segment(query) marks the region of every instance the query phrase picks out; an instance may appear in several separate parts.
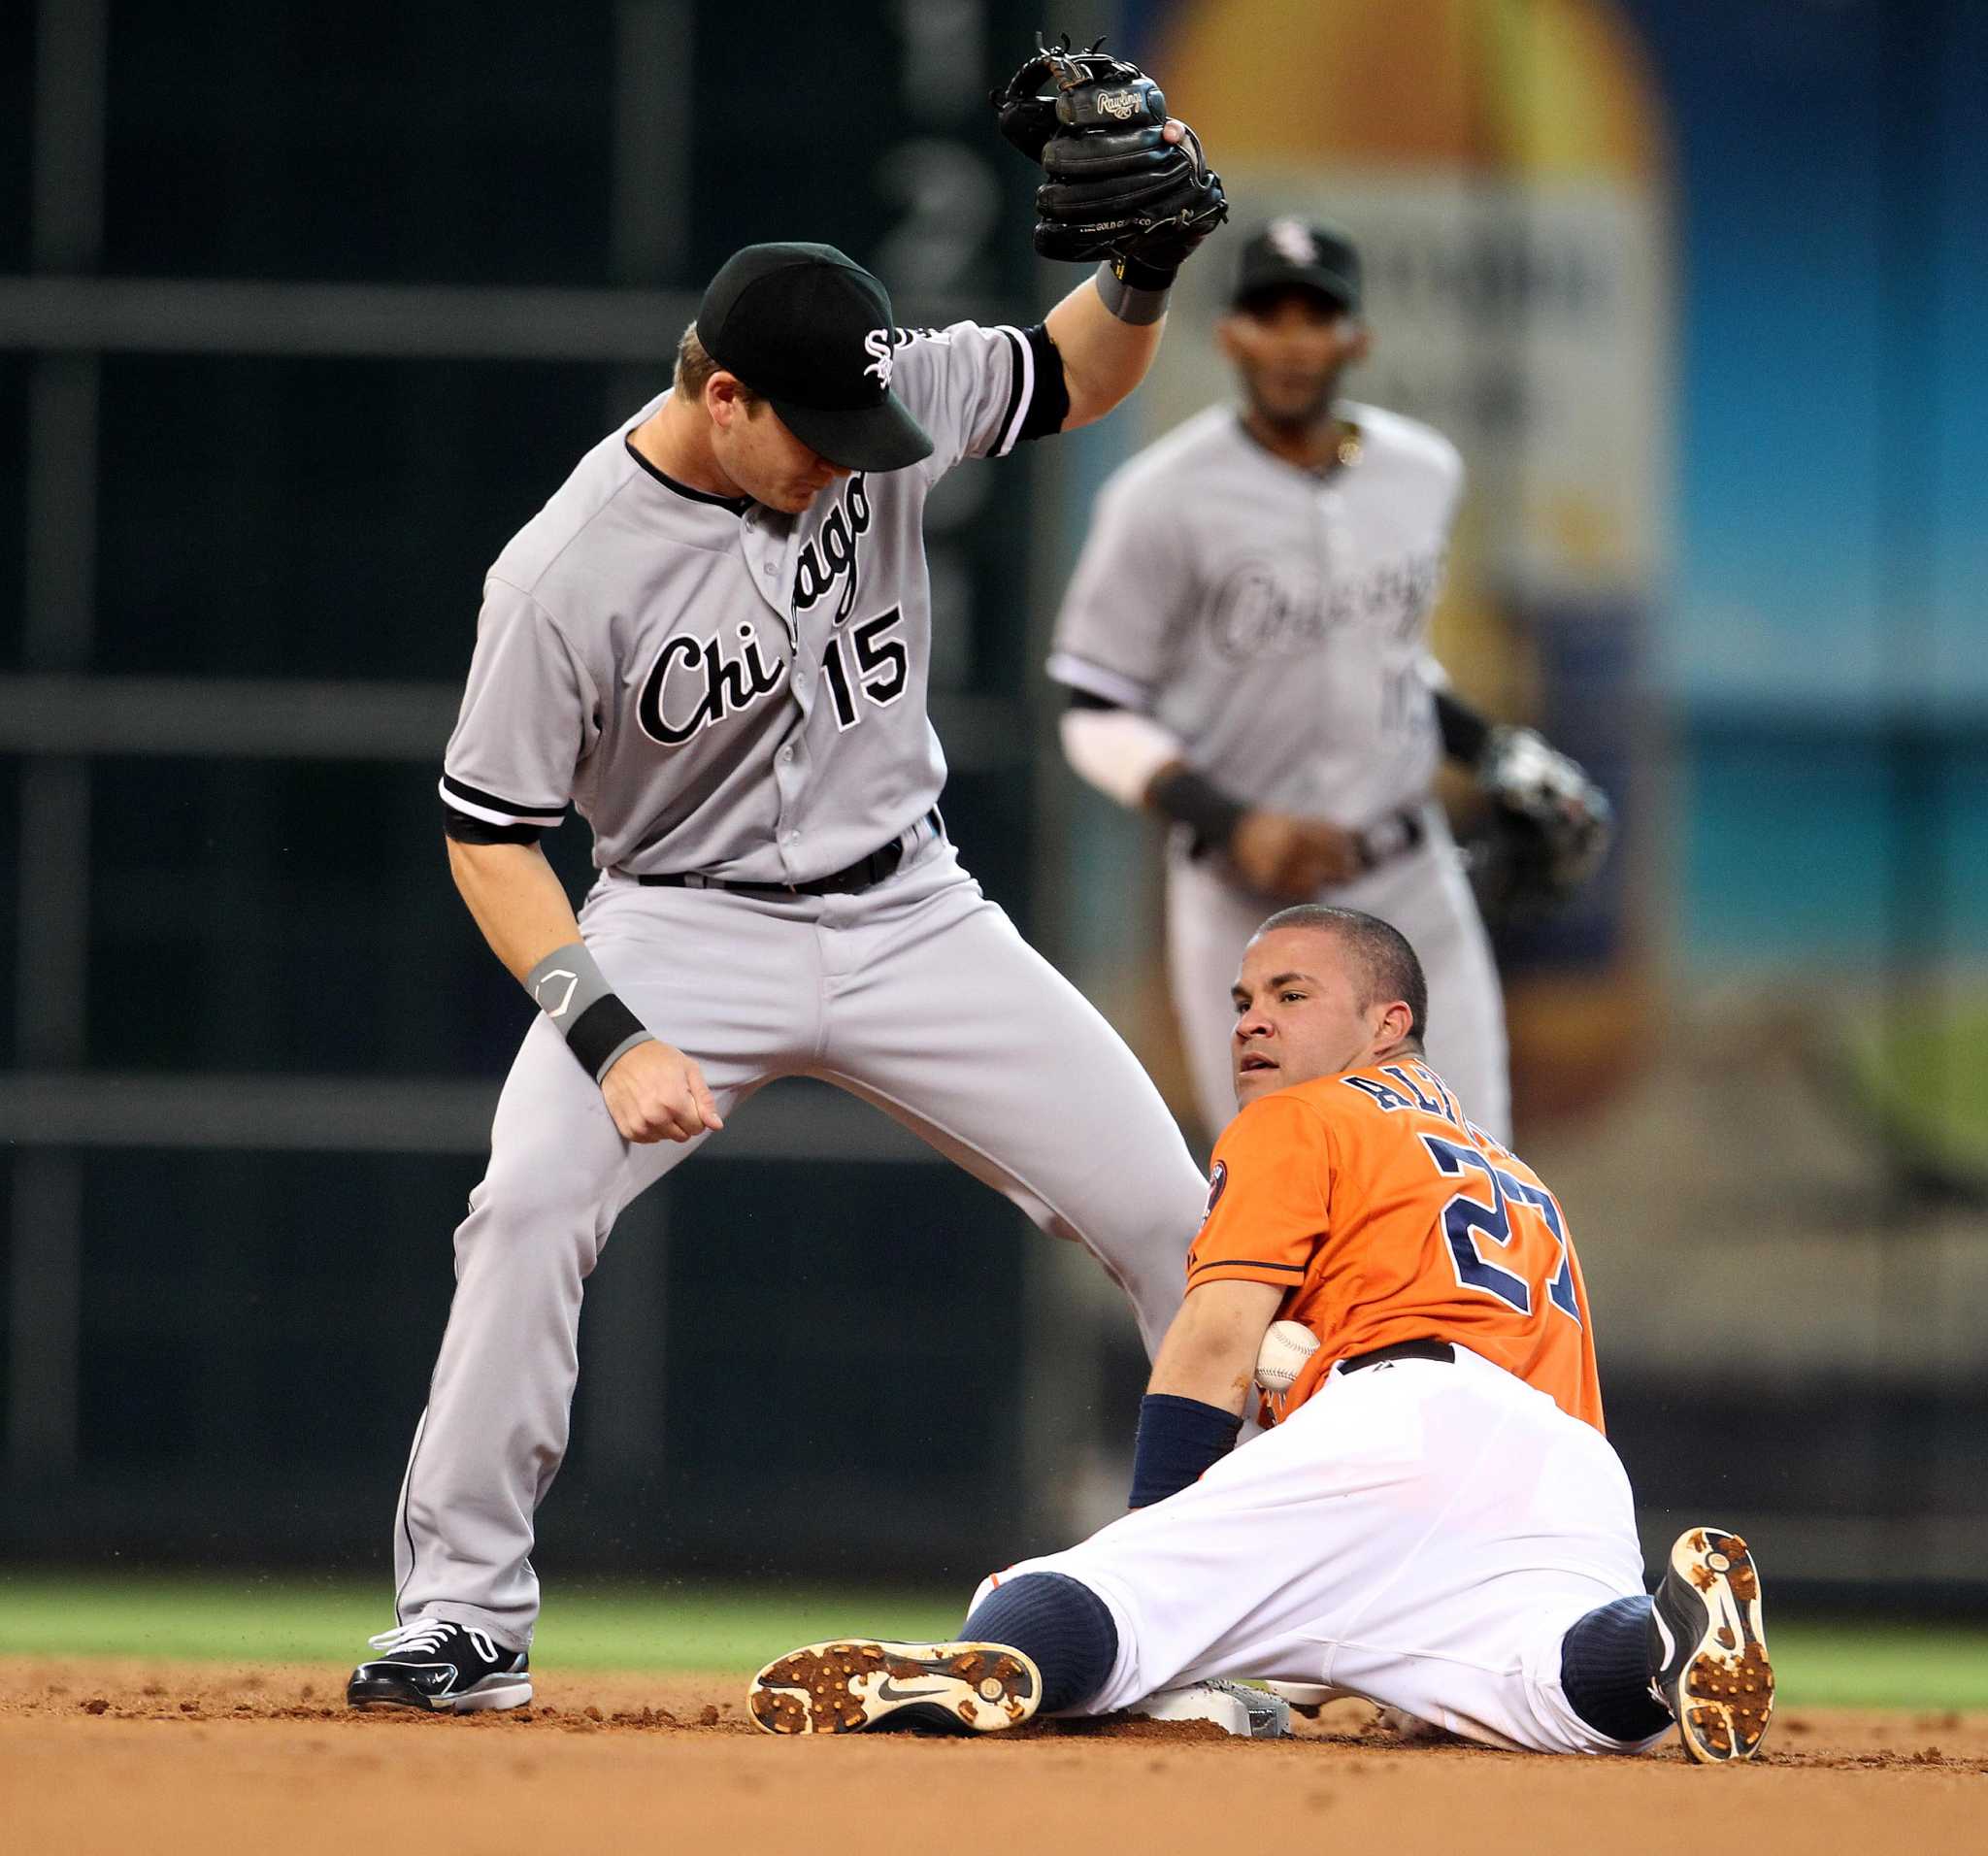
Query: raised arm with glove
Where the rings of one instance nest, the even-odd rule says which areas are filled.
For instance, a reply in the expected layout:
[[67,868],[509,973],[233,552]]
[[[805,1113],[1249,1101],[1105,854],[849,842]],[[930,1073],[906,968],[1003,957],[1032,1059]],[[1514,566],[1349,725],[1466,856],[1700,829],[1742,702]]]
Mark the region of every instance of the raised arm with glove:
[[1070,405],[1062,429],[1074,429],[1104,415],[1139,384],[1157,348],[1171,283],[1179,265],[1227,214],[1218,178],[1209,169],[1191,128],[1166,116],[1163,94],[1138,67],[1099,52],[1044,47],[990,97],[1003,135],[1050,177],[1038,189],[1034,247],[1044,257],[1100,265],[1094,280],[1071,292],[1044,319],[1045,332],[1058,352]]
[[1044,47],[990,97],[1003,135],[1047,175],[1036,197],[1035,250],[1046,259],[1100,263],[1096,294],[1114,319],[1133,326],[1156,324],[1165,314],[1167,293],[1180,265],[1227,215],[1227,201],[1192,129],[1167,115],[1164,94],[1139,67],[1098,50],[1072,50],[1066,38],[1055,47]]
[[1043,47],[991,97],[1003,134],[1049,177],[1038,192],[1034,247],[1042,257],[1072,261],[1104,261],[1130,289],[1165,290],[1183,261],[1228,214],[1218,176],[1209,169],[1192,130],[1168,118],[1164,94],[1138,66],[1100,51],[1101,41],[1084,51],[1072,50],[1066,37],[1056,48]]

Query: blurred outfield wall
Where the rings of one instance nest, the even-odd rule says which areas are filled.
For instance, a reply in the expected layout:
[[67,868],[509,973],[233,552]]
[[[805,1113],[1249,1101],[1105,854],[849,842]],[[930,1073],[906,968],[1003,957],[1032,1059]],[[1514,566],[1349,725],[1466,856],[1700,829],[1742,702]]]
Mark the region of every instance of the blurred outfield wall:
[[[431,6],[294,17],[230,0],[46,0],[0,17],[0,1112],[7,1134],[0,1555],[385,1563],[384,1525],[448,1295],[448,1243],[525,1005],[478,942],[444,875],[433,789],[487,560],[606,425],[653,391],[706,275],[746,239],[821,236],[881,271],[907,321],[1038,315],[1074,277],[1027,258],[1027,169],[993,133],[983,92],[1025,53],[1039,19],[1002,4]],[[1624,797],[1623,850],[1596,897],[1553,934],[1508,946],[1529,1154],[1570,1202],[1597,1305],[1613,1424],[1658,1534],[1680,1506],[1777,1531],[1776,1573],[1979,1581],[1988,1400],[1979,1178],[1988,1150],[1988,876],[1981,372],[1967,365],[1984,206],[1983,18],[1955,1],[1178,0],[1070,25],[1144,53],[1229,180],[1241,221],[1302,203],[1352,223],[1373,253],[1379,354],[1354,390],[1443,425],[1470,453],[1474,488],[1440,636],[1458,679],[1503,713],[1539,717]],[[1114,1499],[1141,1362],[1096,1274],[865,1110],[782,1088],[623,1222],[589,1297],[574,1453],[545,1514],[545,1568],[981,1572],[975,1555],[1045,1545]],[[953,769],[945,812],[970,866],[1113,1013],[1165,1081],[1176,1069],[1160,983],[1152,836],[1077,789],[1055,756],[1040,651],[1092,487],[1112,462],[1221,388],[1205,344],[1222,240],[1188,271],[1163,366],[1142,400],[1093,434],[956,476],[935,510],[936,713]],[[848,1375],[848,1337],[882,1320],[911,1351],[917,1397]],[[839,1516],[867,1490],[906,1515],[888,1541],[850,1543]],[[1025,1338],[961,1377],[960,1313]],[[551,845],[571,882],[585,878],[581,826]]]

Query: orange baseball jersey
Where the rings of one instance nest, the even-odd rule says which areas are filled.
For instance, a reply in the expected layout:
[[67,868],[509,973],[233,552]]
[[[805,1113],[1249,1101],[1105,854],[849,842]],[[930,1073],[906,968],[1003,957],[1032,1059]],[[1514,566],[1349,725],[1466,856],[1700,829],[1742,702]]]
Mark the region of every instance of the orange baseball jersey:
[[1549,1395],[1572,1416],[1604,1428],[1586,1295],[1564,1214],[1554,1197],[1521,1160],[1468,1121],[1440,1077],[1419,1059],[1408,1059],[1311,1080],[1262,1097],[1243,1109],[1217,1143],[1207,1216],[1188,1256],[1188,1289],[1226,1278],[1286,1286],[1277,1315],[1308,1326],[1321,1343],[1290,1389],[1265,1401],[1270,1422],[1286,1417],[1310,1396],[1334,1362],[1399,1342],[1426,1337],[1460,1343]]

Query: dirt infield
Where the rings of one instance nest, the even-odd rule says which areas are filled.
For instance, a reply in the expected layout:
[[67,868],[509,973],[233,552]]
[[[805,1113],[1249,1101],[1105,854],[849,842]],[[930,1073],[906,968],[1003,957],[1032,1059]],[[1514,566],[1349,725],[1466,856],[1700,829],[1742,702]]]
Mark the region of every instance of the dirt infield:
[[743,1713],[743,1679],[542,1674],[534,1708],[458,1719],[349,1712],[342,1704],[342,1669],[0,1659],[0,1811],[8,1848],[68,1852],[356,1851],[382,1846],[494,1856],[670,1848],[893,1851],[935,1847],[1120,1856],[1229,1846],[1260,1851],[1295,1835],[1308,1846],[1591,1856],[1596,1849],[1702,1846],[1764,1851],[1972,1847],[1988,1792],[1988,1716],[1787,1710],[1776,1718],[1767,1752],[1747,1769],[1697,1770],[1673,1752],[1633,1760],[1560,1760],[1396,1741],[1359,1705],[1340,1704],[1287,1743],[1241,1743],[1207,1728],[1136,1723],[1035,1727],[984,1740],[778,1740],[755,1732]]

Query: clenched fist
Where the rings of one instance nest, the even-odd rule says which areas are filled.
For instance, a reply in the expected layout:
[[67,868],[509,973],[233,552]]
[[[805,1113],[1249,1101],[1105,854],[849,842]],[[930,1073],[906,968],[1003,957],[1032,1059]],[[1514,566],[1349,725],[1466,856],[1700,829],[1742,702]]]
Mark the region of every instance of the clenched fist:
[[652,1040],[635,1044],[613,1063],[599,1086],[620,1135],[633,1143],[651,1143],[663,1140],[682,1142],[724,1126],[697,1063],[674,1046]]

